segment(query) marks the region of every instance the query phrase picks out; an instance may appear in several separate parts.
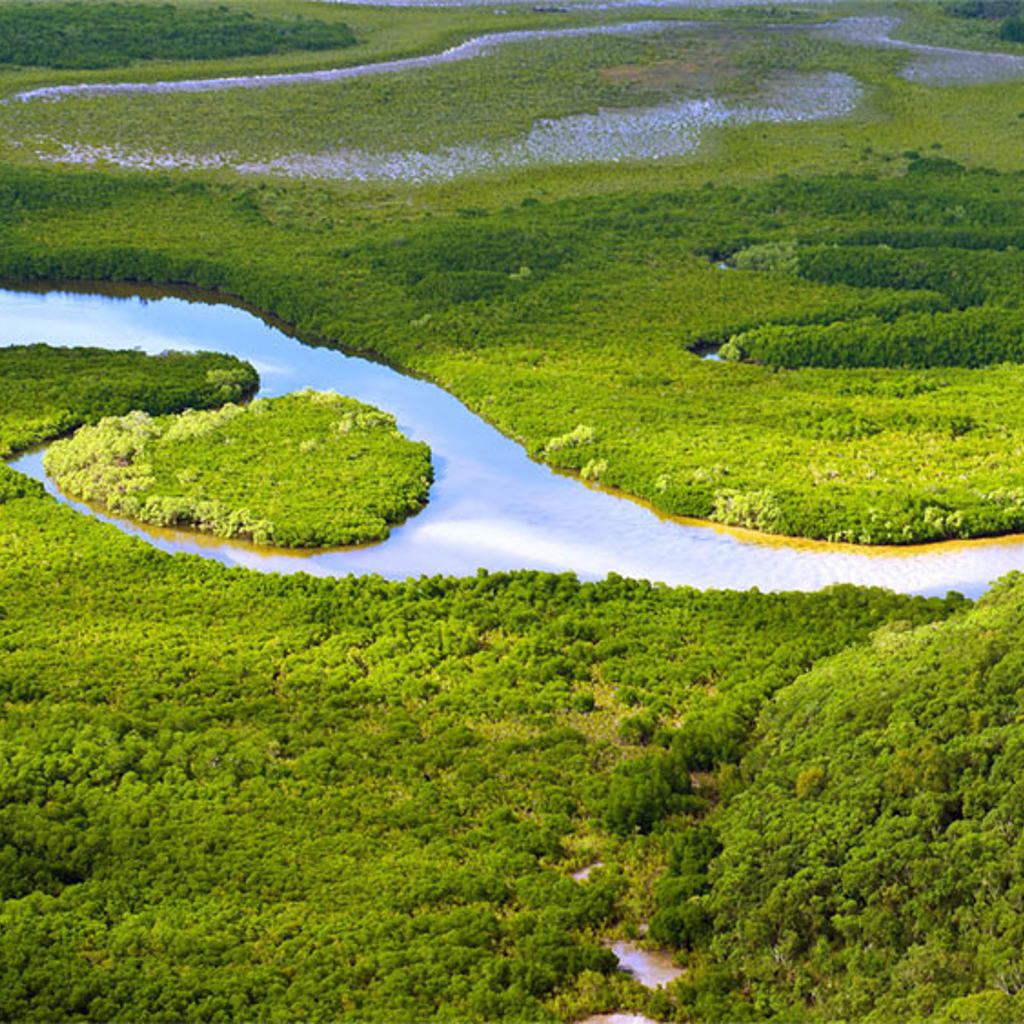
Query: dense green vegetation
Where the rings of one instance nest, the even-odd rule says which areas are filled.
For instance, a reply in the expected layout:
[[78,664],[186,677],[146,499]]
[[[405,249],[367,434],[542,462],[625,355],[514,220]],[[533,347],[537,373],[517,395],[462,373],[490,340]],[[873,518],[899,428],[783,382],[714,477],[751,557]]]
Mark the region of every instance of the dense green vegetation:
[[[1022,1016],[1020,667],[1024,581],[1004,579],[977,607],[841,586],[817,594],[703,593],[614,578],[598,583],[532,572],[407,581],[265,576],[161,552],[53,502],[37,484],[0,465],[0,1017],[6,1019],[573,1020],[620,1008],[667,1020],[1016,1020]],[[189,283],[218,288],[279,316],[319,343],[367,350],[439,381],[541,458],[679,513],[812,536],[896,542],[1024,529],[1021,297],[1024,280],[1024,84],[930,88],[894,76],[908,55],[749,27],[777,10],[697,33],[508,49],[491,62],[334,90],[0,107],[0,275]],[[416,187],[28,168],[45,142],[213,147],[338,143],[339,132],[375,150],[501,139],[546,116],[706,93],[752,101],[765,75],[822,68],[857,74],[865,93],[855,117],[811,125],[751,125],[722,132],[692,160],[524,173]],[[0,351],[0,449],[5,454],[107,416],[221,406],[254,390],[255,371],[223,357],[70,352],[39,347]],[[482,30],[579,23],[597,14],[324,8],[323,21],[345,16],[374,59],[443,48]],[[1020,50],[1007,34],[1020,5],[999,0],[957,0],[952,6],[899,4],[908,38]],[[606,940],[639,936],[649,921],[648,943],[673,948],[688,971],[667,993],[651,994],[617,971]],[[204,73],[320,66],[313,52],[206,66]],[[4,67],[2,92],[78,77]],[[292,0],[265,0],[253,22],[299,13]],[[230,409],[178,421],[236,427],[246,416]],[[748,361],[702,362],[692,352],[725,344]],[[189,75],[185,62],[137,69],[140,75]],[[182,4],[176,16],[214,16],[212,7]],[[206,445],[175,468],[202,470]],[[579,883],[569,873],[598,860],[605,864]]]
[[[0,865],[0,1015],[12,1019],[112,1018],[567,1019],[622,1004],[647,1007],[651,997],[621,976],[598,938],[638,912],[628,892],[635,864],[656,858],[663,840],[649,829],[684,823],[708,808],[712,793],[686,773],[739,755],[750,722],[768,696],[821,657],[863,639],[887,621],[924,623],[944,618],[964,604],[841,587],[818,594],[700,593],[617,579],[582,586],[574,577],[525,573],[391,583],[375,578],[333,580],[264,576],[189,557],[170,557],[55,502],[34,483],[0,490]],[[85,355],[58,367],[73,415],[84,419],[91,362]],[[609,866],[583,885],[568,878],[567,869],[597,852]],[[8,436],[26,413],[0,406]],[[161,359],[141,364],[158,379]]]
[[348,47],[356,42],[348,26],[311,19],[288,19],[257,17],[247,10],[234,11],[223,5],[175,7],[171,4],[45,2],[4,4],[0,13],[0,65],[43,66],[54,68],[112,68],[140,60],[198,60],[298,50],[318,50]]
[[962,311],[905,314],[887,322],[877,317],[815,325],[772,325],[745,332],[730,339],[732,357],[748,358],[775,366],[791,368],[806,366],[841,367],[978,367],[1001,362],[1024,363],[1024,317],[1020,312],[976,307]]
[[[232,292],[328,341],[373,352],[439,381],[544,460],[650,500],[666,511],[774,532],[875,543],[901,543],[1024,530],[1024,469],[1015,454],[1024,439],[1020,368],[1006,363],[970,368],[801,370],[702,362],[688,351],[765,325],[830,325],[832,340],[874,316],[896,334],[924,313],[956,332],[964,325],[992,325],[984,344],[969,337],[960,350],[967,366],[1013,356],[1024,262],[1013,241],[1024,233],[1021,175],[961,169],[951,162],[909,154],[887,179],[865,174],[571,201],[535,202],[490,213],[412,211],[390,224],[352,214],[341,191],[293,186],[250,186],[7,170],[1,270],[7,277],[187,281]],[[718,269],[721,260],[760,269]]]
[[692,988],[684,995],[698,1019],[847,1019],[977,1021],[1016,1020],[1021,1014],[1020,953],[1022,938],[1018,903],[1022,889],[1020,808],[1020,742],[1023,581],[1015,575],[999,583],[966,619],[917,630],[890,627],[877,632],[872,643],[825,663],[781,693],[762,718],[757,746],[749,754],[713,829],[698,848],[683,835],[669,880],[661,885],[662,914],[686,910],[710,924],[690,943],[701,950]]
[[146,408],[159,415],[187,409],[206,409],[245,399],[256,391],[259,378],[251,365],[221,354],[169,352],[151,358],[140,352],[55,348],[44,345],[0,347],[0,458],[109,415],[123,415],[136,408]]
[[137,520],[164,526],[189,525],[223,537],[243,537],[259,543],[290,547],[340,546],[386,539],[390,527],[424,505],[432,476],[428,445],[406,440],[390,414],[338,394],[305,391],[275,399],[260,399],[246,406],[228,404],[211,411],[191,411],[155,419],[143,412],[106,418],[51,446],[43,459],[48,472],[66,493]]

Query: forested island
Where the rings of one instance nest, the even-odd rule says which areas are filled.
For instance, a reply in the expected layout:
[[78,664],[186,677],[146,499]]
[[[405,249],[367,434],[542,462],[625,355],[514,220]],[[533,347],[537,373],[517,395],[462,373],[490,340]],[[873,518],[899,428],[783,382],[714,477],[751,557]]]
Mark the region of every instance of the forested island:
[[[1009,565],[1024,525],[1024,172],[1024,10],[1015,0],[674,6],[380,5],[234,0],[224,5],[0,0],[0,266],[6,304],[0,328],[0,452],[6,461],[46,444],[44,484],[0,463],[0,1018],[14,1020],[582,1021],[618,1011],[665,1022],[878,1020],[1009,1021],[1024,1015],[1020,788],[1024,575],[994,576],[982,596],[927,592],[914,544],[969,561],[982,537],[1000,537]],[[296,333],[313,359],[337,359],[342,393],[352,352],[439,384],[540,463],[660,513],[768,533],[781,564],[803,539],[907,548],[900,586],[700,589],[601,571],[580,522],[573,572],[486,568],[494,552],[522,552],[522,538],[479,513],[479,494],[505,480],[477,448],[473,492],[448,495],[425,544],[455,530],[480,539],[480,571],[462,576],[282,573],[175,553],[54,498],[54,484],[115,514],[298,549],[376,541],[431,499],[452,465],[398,431],[385,382],[371,404],[302,385],[301,370],[271,346],[249,361],[233,356],[229,328],[197,339],[171,317],[155,338],[90,332],[89,307],[50,325],[18,301],[26,289],[101,288],[111,295],[193,285]],[[679,976],[656,988],[621,967],[622,944],[670,956]]]
[[225,538],[240,537],[286,547],[323,547],[355,544],[387,539],[389,527],[424,505],[432,476],[428,446],[406,440],[391,415],[335,393],[301,392],[275,399],[259,399],[245,406],[228,403],[215,410],[195,410],[154,418],[140,409],[120,417],[106,417],[49,447],[44,460],[49,475],[68,494],[139,521],[164,526],[192,526]]

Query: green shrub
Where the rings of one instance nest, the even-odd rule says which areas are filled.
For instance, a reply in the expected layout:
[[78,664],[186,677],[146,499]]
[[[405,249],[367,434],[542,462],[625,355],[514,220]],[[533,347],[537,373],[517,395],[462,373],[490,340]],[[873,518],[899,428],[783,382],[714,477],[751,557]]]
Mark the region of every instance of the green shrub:
[[336,394],[305,391],[277,399],[258,400],[247,406],[227,405],[215,411],[193,411],[157,419],[139,411],[82,428],[74,437],[53,444],[44,457],[46,468],[65,492],[137,520],[163,526],[188,525],[224,537],[245,537],[258,543],[285,546],[339,546],[387,538],[390,525],[422,507],[432,478],[428,446],[406,440],[398,431],[393,416]]

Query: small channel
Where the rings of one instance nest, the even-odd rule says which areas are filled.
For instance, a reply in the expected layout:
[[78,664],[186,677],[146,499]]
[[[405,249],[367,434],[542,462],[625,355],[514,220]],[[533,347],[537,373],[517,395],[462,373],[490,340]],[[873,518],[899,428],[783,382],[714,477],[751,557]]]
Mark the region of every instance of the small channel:
[[901,50],[913,56],[900,73],[905,80],[932,85],[972,85],[1014,80],[1024,77],[1024,57],[996,52],[966,50],[909,42],[891,37],[900,23],[900,18],[887,16],[867,16],[846,18],[809,29],[812,33],[848,44]]
[[660,988],[682,976],[685,971],[676,962],[672,953],[666,950],[647,950],[631,942],[625,941],[618,941],[608,946],[619,961],[620,969],[630,974],[641,984],[649,988]]
[[70,96],[99,96],[123,94],[162,94],[178,92],[206,92],[240,88],[248,89],[334,82],[384,74],[403,73],[482,57],[505,45],[543,40],[572,39],[598,35],[631,35],[661,31],[668,27],[695,27],[694,23],[667,21],[645,21],[633,23],[489,33],[473,38],[439,53],[318,71],[144,82],[94,83],[42,87],[17,93],[2,102],[57,101]]
[[[26,290],[0,290],[1,344],[79,345],[140,349],[154,354],[169,349],[203,349],[226,352],[252,362],[261,374],[263,395],[278,395],[306,387],[335,390],[394,412],[404,432],[432,446],[436,477],[428,506],[380,544],[337,552],[287,553],[181,532],[154,530],[119,521],[120,528],[170,552],[189,552],[266,572],[306,572],[317,575],[378,574],[395,580],[424,574],[468,575],[481,567],[494,571],[524,568],[573,572],[583,579],[603,579],[608,573],[702,588],[815,590],[837,582],[886,586],[902,592],[940,594],[952,589],[977,597],[1002,573],[1024,569],[1024,541],[1020,537],[890,549],[870,549],[763,536],[660,515],[641,503],[588,485],[532,461],[521,447],[476,416],[445,390],[377,363],[331,349],[308,346],[247,311],[198,293],[145,289],[143,294]],[[52,494],[64,501],[43,471],[39,452],[12,461],[14,468],[44,482]]]

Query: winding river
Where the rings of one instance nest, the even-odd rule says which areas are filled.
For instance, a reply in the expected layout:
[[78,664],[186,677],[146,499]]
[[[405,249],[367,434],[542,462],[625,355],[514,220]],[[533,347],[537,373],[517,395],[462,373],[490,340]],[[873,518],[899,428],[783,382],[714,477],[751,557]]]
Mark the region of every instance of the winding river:
[[[227,168],[241,174],[371,181],[433,181],[533,166],[582,163],[613,163],[681,157],[695,152],[707,130],[721,126],[776,122],[799,122],[849,116],[861,98],[862,88],[852,76],[835,72],[766,74],[756,100],[742,103],[701,96],[635,109],[603,109],[548,119],[538,118],[528,132],[490,143],[468,142],[436,150],[369,150],[347,145],[343,138],[326,150],[245,158],[231,150],[191,151],[160,146],[49,138],[41,149],[39,134],[31,143],[40,161],[70,164],[110,164],[137,170],[169,169],[192,170]],[[141,82],[74,84],[42,87],[20,92],[1,100],[0,107],[38,102],[52,104],[72,98],[175,94],[333,83],[380,75],[401,74],[485,57],[508,45],[604,36],[642,36],[672,31],[697,32],[714,24],[680,20],[649,20],[617,24],[487,33],[435,54],[308,72]]]
[[[469,142],[437,150],[372,151],[348,145],[342,137],[333,147],[315,151],[289,151],[257,157],[219,149],[191,151],[154,143],[129,145],[38,135],[24,141],[41,161],[68,164],[109,164],[137,170],[169,169],[192,170],[229,169],[240,174],[369,181],[421,183],[536,166],[662,160],[693,154],[710,128],[771,122],[801,122],[850,116],[862,97],[862,87],[854,77],[835,71],[765,76],[755,101],[739,104],[704,95],[632,110],[605,109],[536,121],[528,132],[490,143]],[[706,28],[712,23],[680,20],[647,20],[620,24],[486,33],[438,53],[319,71],[167,81],[76,84],[44,87],[19,92],[0,101],[0,106],[104,96],[206,92],[342,82],[369,76],[400,74],[484,57],[507,45],[556,40],[577,40],[598,35],[639,35]],[[935,85],[998,82],[1024,77],[1024,57],[911,43],[892,38],[900,19],[893,17],[844,17],[824,23],[785,28],[852,45],[894,49],[908,54],[901,75],[907,80]],[[614,0],[610,4],[573,5],[574,10],[601,9],[619,4]],[[731,6],[731,0],[708,0],[695,6]],[[669,7],[693,6],[692,0],[665,0]],[[620,0],[629,7],[635,0]]]
[[575,39],[598,35],[632,35],[660,31],[669,26],[687,28],[699,27],[695,23],[645,21],[614,25],[601,25],[535,30],[520,30],[486,34],[472,38],[439,53],[317,71],[241,76],[187,79],[150,82],[99,83],[42,87],[17,93],[2,102],[56,101],[71,96],[98,96],[124,94],[160,94],[178,92],[206,92],[240,88],[246,89],[334,82],[385,74],[403,73],[483,57],[506,45],[544,40]]
[[[169,349],[205,349],[230,353],[253,363],[260,372],[264,395],[273,396],[306,387],[337,390],[394,412],[405,433],[432,446],[436,478],[428,506],[380,544],[354,549],[300,553],[270,550],[181,531],[151,529],[121,521],[116,525],[168,552],[193,552],[229,564],[270,572],[304,571],[315,575],[378,574],[394,580],[424,574],[472,575],[478,568],[571,571],[588,580],[612,574],[704,588],[818,589],[836,582],[886,586],[903,592],[941,594],[953,589],[975,597],[1004,572],[1024,569],[1024,540],[1020,537],[892,549],[872,549],[770,537],[662,516],[640,503],[588,485],[532,461],[521,447],[473,414],[439,386],[400,373],[384,365],[329,349],[308,346],[248,311],[195,292],[117,289],[121,297],[98,290],[0,290],[2,344],[46,343],[141,349],[154,354]],[[15,458],[13,467],[44,482],[51,494],[66,502],[43,472],[41,451]],[[97,513],[73,502],[67,502],[84,513]]]

